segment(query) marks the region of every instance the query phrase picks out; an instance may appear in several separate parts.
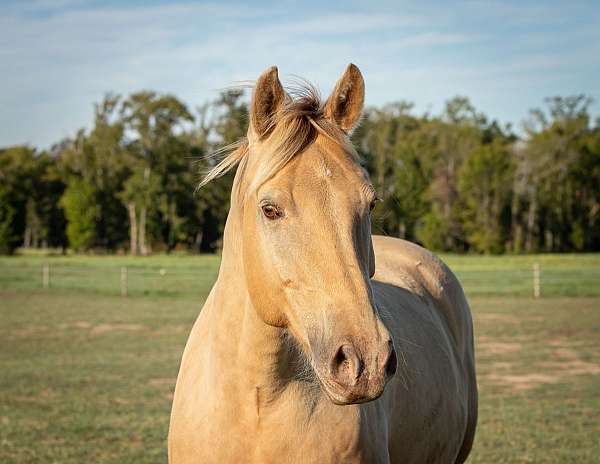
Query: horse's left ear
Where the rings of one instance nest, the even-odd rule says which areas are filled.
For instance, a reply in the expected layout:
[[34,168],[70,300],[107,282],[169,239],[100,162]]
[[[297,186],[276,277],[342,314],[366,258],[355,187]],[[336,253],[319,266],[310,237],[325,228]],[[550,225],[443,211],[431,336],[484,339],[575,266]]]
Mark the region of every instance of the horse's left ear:
[[353,64],[349,64],[341,78],[338,81],[332,93],[325,104],[324,112],[325,116],[333,121],[346,133],[351,133],[359,119],[364,103],[364,93],[365,93],[363,76],[357,66]]

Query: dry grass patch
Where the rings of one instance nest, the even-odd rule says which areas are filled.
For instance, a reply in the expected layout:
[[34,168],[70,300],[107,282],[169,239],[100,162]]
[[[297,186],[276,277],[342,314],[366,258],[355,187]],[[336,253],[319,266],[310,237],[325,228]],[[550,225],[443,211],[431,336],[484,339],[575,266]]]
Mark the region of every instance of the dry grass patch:
[[149,380],[150,385],[157,386],[170,386],[174,387],[176,379],[174,378],[154,378]]
[[473,315],[474,322],[477,324],[482,323],[499,323],[497,322],[506,323],[518,323],[523,320],[513,315],[498,313],[478,313]]
[[148,328],[144,325],[138,324],[100,324],[93,327],[89,332],[94,335],[101,334],[108,332],[119,331],[133,332],[142,331]]
[[[600,375],[600,364],[582,360],[577,350],[578,343],[562,338],[550,340],[543,348],[531,342],[500,342],[482,336],[485,339],[478,344],[478,349],[488,356],[512,355],[511,362],[505,361],[494,361],[486,367],[486,372],[480,374],[482,381],[506,387],[515,392],[521,392],[545,385],[552,384],[576,382],[574,377],[582,375]],[[529,363],[526,353],[533,350],[542,350],[544,361]],[[521,358],[517,355],[521,353]]]
[[483,352],[487,355],[497,355],[512,354],[520,351],[523,347],[523,343],[515,341],[501,341],[488,337],[483,336],[478,338],[477,349]]

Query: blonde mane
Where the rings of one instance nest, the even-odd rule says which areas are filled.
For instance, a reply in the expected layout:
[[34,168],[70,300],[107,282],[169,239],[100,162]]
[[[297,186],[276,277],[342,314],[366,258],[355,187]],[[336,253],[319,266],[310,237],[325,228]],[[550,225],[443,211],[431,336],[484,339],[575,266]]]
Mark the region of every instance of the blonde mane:
[[[286,88],[287,93],[285,101],[273,115],[268,124],[267,137],[262,141],[265,152],[270,154],[268,158],[262,161],[255,178],[251,180],[248,191],[252,191],[271,178],[284,167],[296,156],[303,152],[321,135],[338,144],[342,145],[355,161],[359,160],[358,154],[352,146],[348,136],[333,122],[324,116],[324,104],[317,89],[307,81],[300,81],[296,86]],[[242,171],[246,165],[251,145],[246,137],[235,143],[221,148],[208,157],[212,159],[221,159],[216,165],[206,172],[198,187],[202,187],[211,181],[222,176],[238,165]]]

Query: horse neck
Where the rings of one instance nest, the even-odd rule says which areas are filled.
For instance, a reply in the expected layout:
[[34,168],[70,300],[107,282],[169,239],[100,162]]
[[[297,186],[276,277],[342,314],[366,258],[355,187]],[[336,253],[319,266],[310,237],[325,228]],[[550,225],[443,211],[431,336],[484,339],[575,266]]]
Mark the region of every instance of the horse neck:
[[242,233],[240,225],[241,210],[233,199],[225,228],[222,258],[218,279],[214,289],[209,310],[211,311],[211,351],[215,354],[229,384],[233,383],[237,385],[239,395],[256,394],[256,389],[260,389],[262,395],[276,396],[283,390],[288,380],[293,374],[290,370],[295,363],[291,360],[292,354],[285,329],[269,326],[259,316],[252,304],[248,293],[244,270],[242,250]]

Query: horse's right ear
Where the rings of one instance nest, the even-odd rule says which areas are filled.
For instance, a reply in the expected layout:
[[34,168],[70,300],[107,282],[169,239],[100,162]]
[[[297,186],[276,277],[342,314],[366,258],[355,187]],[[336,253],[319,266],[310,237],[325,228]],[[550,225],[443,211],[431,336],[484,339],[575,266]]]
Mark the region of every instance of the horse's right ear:
[[272,66],[262,73],[256,83],[253,94],[251,106],[250,119],[251,127],[258,139],[266,137],[273,128],[275,114],[284,102],[286,94],[278,77],[278,70],[276,66]]

